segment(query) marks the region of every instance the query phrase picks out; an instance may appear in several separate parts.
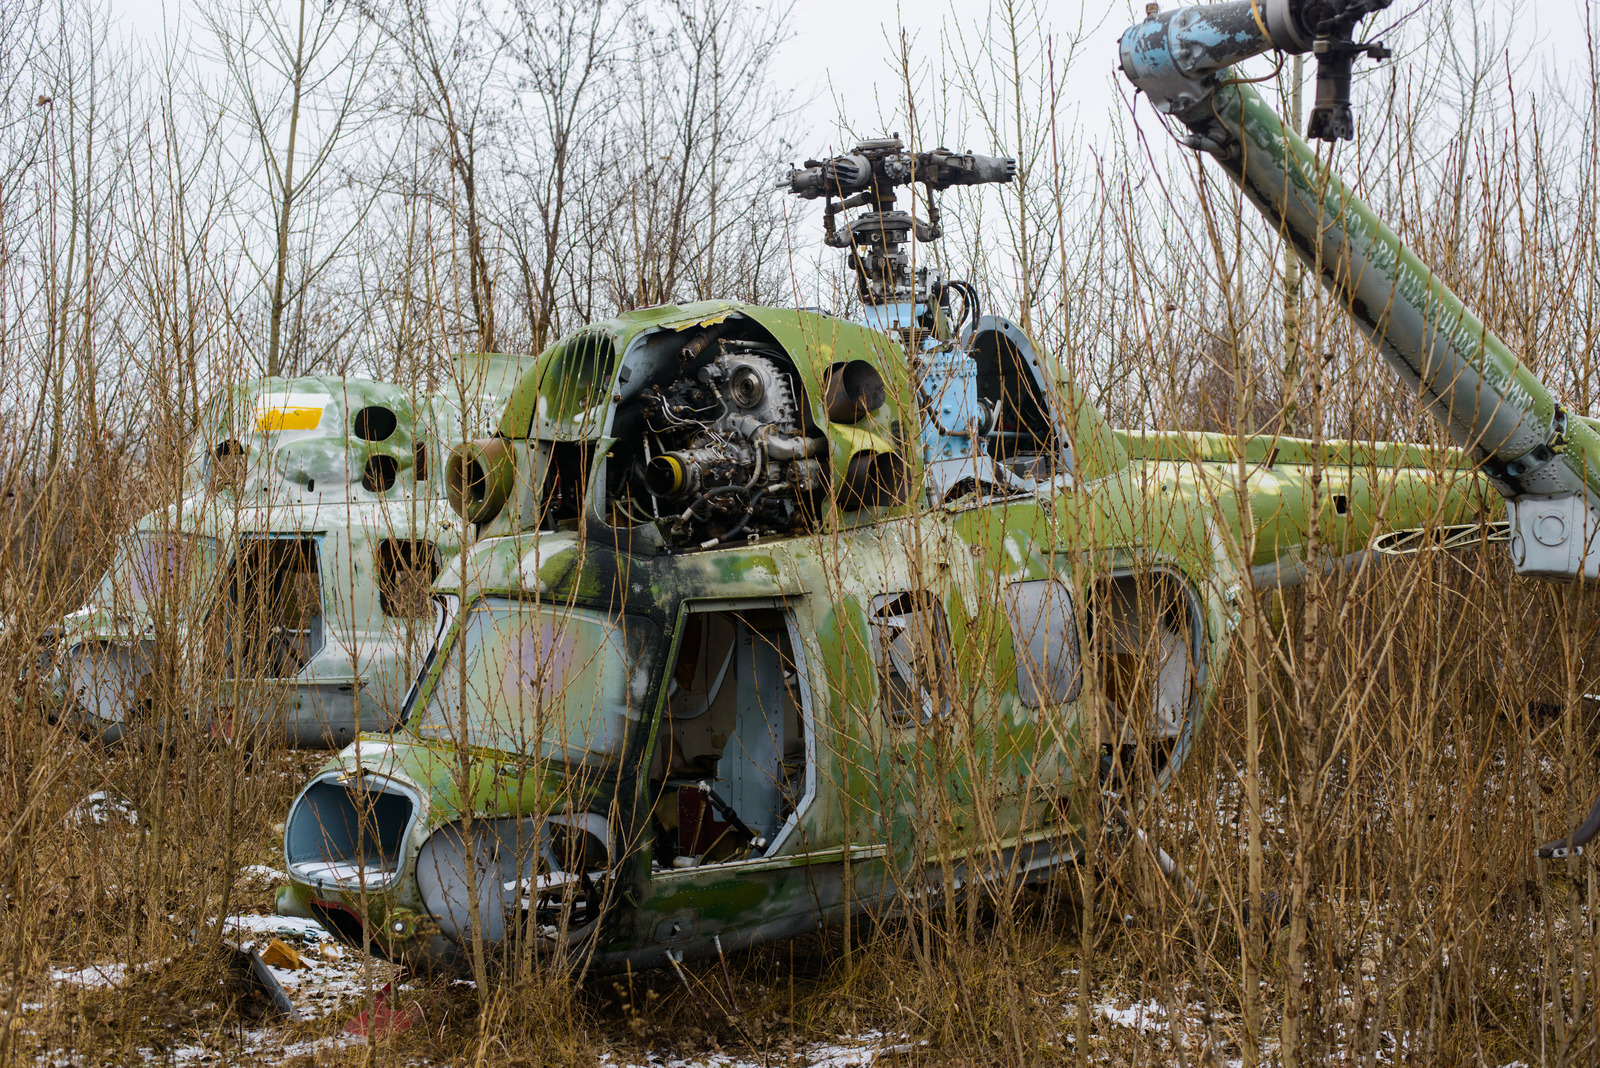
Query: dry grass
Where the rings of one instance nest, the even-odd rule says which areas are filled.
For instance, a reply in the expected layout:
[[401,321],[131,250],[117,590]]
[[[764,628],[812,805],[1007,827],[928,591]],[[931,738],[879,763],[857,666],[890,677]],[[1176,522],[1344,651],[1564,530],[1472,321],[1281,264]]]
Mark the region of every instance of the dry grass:
[[[1375,665],[1364,624],[1303,638],[1304,603],[1288,603],[1273,641],[1287,657],[1314,639],[1337,682],[1372,682],[1360,698],[1322,704],[1324,773],[1309,809],[1293,799],[1300,755],[1287,722],[1273,722],[1262,758],[1267,801],[1264,884],[1286,894],[1297,853],[1306,860],[1304,973],[1290,970],[1292,923],[1261,934],[1261,1050],[1276,1060],[1286,1010],[1297,1012],[1301,1057],[1437,1063],[1586,1060],[1592,1047],[1593,875],[1590,864],[1535,864],[1531,846],[1560,832],[1590,796],[1596,705],[1557,685],[1546,694],[1506,685],[1506,663],[1519,664],[1517,678],[1582,678],[1594,657],[1593,594],[1518,584],[1498,557],[1396,563],[1374,578],[1323,594],[1356,597],[1365,611],[1399,600],[1393,653]],[[859,1035],[858,1045],[903,1047],[907,1064],[1074,1063],[1082,1033],[1096,1063],[1211,1063],[1242,1058],[1248,1044],[1241,988],[1245,819],[1239,776],[1243,682],[1225,682],[1201,746],[1172,790],[1135,808],[1153,840],[1177,857],[1210,900],[1186,902],[1127,839],[1108,840],[1097,855],[1095,946],[1083,1002],[1079,883],[1073,871],[1006,899],[899,913],[768,946],[732,958],[734,1003],[716,961],[690,967],[691,995],[670,971],[595,977],[580,987],[557,975],[495,985],[486,999],[467,986],[414,982],[399,1002],[423,1006],[422,1026],[372,1048],[317,1045],[363,1004],[359,993],[335,1016],[271,1032],[305,1063],[593,1064],[600,1054],[642,1064],[648,1056],[774,1063]],[[50,773],[23,832],[12,837],[4,939],[11,1009],[7,1056],[17,1064],[74,1050],[88,1063],[151,1061],[197,1043],[273,1059],[240,1043],[260,1009],[219,967],[206,932],[220,914],[270,911],[270,890],[239,869],[280,863],[274,827],[316,756],[229,748],[181,738],[162,753],[131,746],[107,750],[11,712],[9,725],[38,739],[26,756]],[[119,988],[85,989],[49,980],[49,972],[111,961],[147,965]],[[126,800],[141,818],[73,819],[79,801],[98,790]],[[1296,700],[1296,678],[1280,668],[1268,676],[1274,718]],[[1403,588],[1419,581],[1444,597],[1404,598]],[[1143,1005],[1147,1027],[1128,1027],[1126,1021]]]

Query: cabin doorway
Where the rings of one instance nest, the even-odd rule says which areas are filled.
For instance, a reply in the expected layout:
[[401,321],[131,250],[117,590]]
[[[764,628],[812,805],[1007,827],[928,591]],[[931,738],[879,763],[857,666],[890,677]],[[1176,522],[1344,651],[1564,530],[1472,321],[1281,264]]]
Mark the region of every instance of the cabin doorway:
[[709,608],[690,607],[681,619],[655,739],[650,774],[652,793],[652,870],[657,873],[757,858],[784,851],[815,788],[814,725],[805,683],[803,660],[792,614],[783,607]]
[[325,632],[318,542],[310,537],[259,536],[243,538],[227,573],[227,657],[234,677],[290,678],[299,675],[324,646]]

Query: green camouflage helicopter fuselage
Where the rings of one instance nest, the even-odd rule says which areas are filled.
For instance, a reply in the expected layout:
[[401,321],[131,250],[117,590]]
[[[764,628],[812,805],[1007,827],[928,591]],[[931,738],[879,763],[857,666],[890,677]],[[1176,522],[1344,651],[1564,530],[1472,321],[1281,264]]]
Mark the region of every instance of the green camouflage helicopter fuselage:
[[[1347,560],[1367,547],[1380,511],[1393,527],[1467,516],[1476,481],[1460,456],[1403,446],[1250,442],[1248,489],[1256,529],[1254,558],[1242,560],[1235,459],[1229,438],[1117,433],[1011,323],[987,316],[946,349],[972,361],[978,395],[993,427],[968,457],[974,478],[929,477],[923,432],[929,400],[901,341],[879,330],[814,313],[715,302],[644,310],[585,329],[543,353],[512,394],[495,437],[458,449],[451,477],[477,538],[437,582],[445,634],[407,703],[405,729],[352,744],[310,782],[288,815],[282,913],[314,916],[352,942],[418,966],[461,960],[464,945],[574,953],[597,966],[643,965],[794,933],[898,895],[976,878],[1022,880],[1048,873],[1075,854],[1096,777],[1159,789],[1188,755],[1235,628],[1247,566],[1259,581],[1297,581],[1314,507],[1326,560]],[[764,467],[709,468],[737,454],[737,436],[764,446]],[[697,411],[716,433],[679,425]]]

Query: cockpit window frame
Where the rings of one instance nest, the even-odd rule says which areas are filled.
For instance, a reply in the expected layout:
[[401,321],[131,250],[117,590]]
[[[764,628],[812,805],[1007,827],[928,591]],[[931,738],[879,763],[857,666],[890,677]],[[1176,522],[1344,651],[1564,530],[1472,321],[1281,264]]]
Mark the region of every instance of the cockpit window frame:
[[[646,669],[651,682],[625,730],[630,733],[640,730],[653,706],[651,688],[660,669],[659,661],[669,643],[656,620],[639,612],[618,612],[608,607],[538,596],[521,589],[484,589],[464,598],[447,594],[437,594],[434,599],[447,601],[446,617],[441,623],[440,635],[407,696],[403,711],[403,728],[413,738],[426,745],[465,745],[470,749],[517,755],[519,759],[571,766],[597,767],[596,761],[570,759],[542,752],[537,755],[461,739],[425,735],[416,709],[428,707],[462,636],[465,623],[490,600],[520,604],[535,612],[572,611],[628,618],[630,624],[648,627],[647,655],[653,659]],[[620,768],[632,747],[626,736],[616,746],[616,752],[597,763]]]

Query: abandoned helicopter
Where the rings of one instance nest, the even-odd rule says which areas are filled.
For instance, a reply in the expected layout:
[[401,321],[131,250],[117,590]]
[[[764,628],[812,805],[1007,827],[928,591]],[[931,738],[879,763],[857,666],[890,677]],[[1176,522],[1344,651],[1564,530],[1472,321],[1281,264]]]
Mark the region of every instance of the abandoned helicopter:
[[58,658],[56,690],[65,713],[108,741],[166,720],[158,709],[187,708],[186,727],[308,747],[342,747],[364,729],[389,730],[418,665],[435,640],[427,589],[459,544],[459,523],[446,506],[442,457],[462,435],[463,413],[481,420],[520,370],[516,358],[458,360],[454,378],[467,388],[416,398],[398,386],[363,379],[310,377],[256,379],[218,392],[207,405],[190,451],[181,499],[141,518],[117,549],[112,566],[86,604],[63,619],[52,635]]
[[[1563,440],[1551,430],[1550,394],[1339,186],[1338,211],[1318,216],[1300,181],[1334,181],[1247,87],[1199,72],[1193,86],[1242,102],[1250,122],[1207,131],[1225,147],[1249,139],[1253,191],[1346,303],[1387,311],[1374,330],[1465,448],[1116,431],[1013,322],[981,313],[970,285],[943,279],[911,256],[941,231],[932,198],[948,187],[1009,181],[1012,161],[944,150],[910,151],[896,137],[790,172],[785,187],[821,200],[828,243],[848,252],[863,318],[709,301],[631,311],[554,344],[517,382],[494,435],[458,446],[449,460],[453,503],[474,537],[433,586],[440,635],[391,735],[366,735],[328,762],[292,802],[285,825],[281,913],[316,918],[350,943],[411,966],[479,966],[487,954],[647,967],[809,930],[886,901],[981,881],[1016,885],[1070,862],[1104,798],[1160,790],[1183,764],[1206,713],[1248,583],[1294,584],[1314,570],[1358,559],[1380,533],[1412,543],[1478,520],[1490,485],[1509,500],[1519,571],[1556,578],[1588,558],[1555,550],[1582,529],[1583,505],[1561,503],[1596,442],[1587,423]],[[1282,0],[1273,18],[1291,20],[1297,35],[1228,23],[1228,63],[1272,48],[1311,46],[1313,0]],[[1145,27],[1124,36],[1124,69],[1140,84],[1160,55]],[[1181,38],[1195,11],[1236,17],[1251,1],[1188,10],[1152,23]],[[1345,271],[1357,235],[1391,273]],[[920,185],[927,219],[896,207],[897,190]],[[1186,96],[1181,115],[1215,126],[1211,105]]]

